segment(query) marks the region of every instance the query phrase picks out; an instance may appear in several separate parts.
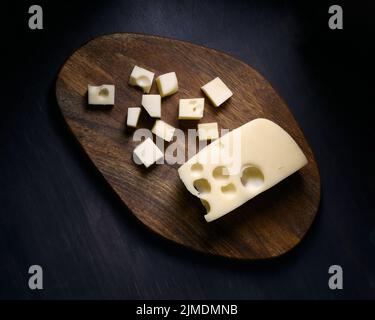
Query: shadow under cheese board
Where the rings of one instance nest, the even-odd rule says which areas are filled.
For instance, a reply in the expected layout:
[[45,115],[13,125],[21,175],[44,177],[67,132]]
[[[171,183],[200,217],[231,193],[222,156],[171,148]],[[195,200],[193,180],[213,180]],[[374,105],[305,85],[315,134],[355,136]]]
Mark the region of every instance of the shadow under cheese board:
[[[202,252],[232,258],[253,260],[276,257],[287,252],[299,243],[311,225],[316,215],[320,200],[320,179],[317,165],[310,147],[292,114],[285,103],[267,81],[248,64],[219,51],[190,43],[162,37],[125,33],[116,33],[95,38],[74,52],[59,72],[56,84],[57,102],[69,127],[89,157],[130,211],[147,227],[163,237],[182,245]],[[179,91],[173,95],[162,99],[162,112],[161,119],[173,126],[184,130],[196,128],[197,123],[217,122],[219,127],[232,130],[256,118],[266,118],[276,123],[289,133],[298,144],[308,159],[307,165],[278,184],[216,221],[207,224],[204,218],[205,210],[199,199],[189,193],[178,176],[178,165],[154,165],[147,169],[134,163],[133,150],[140,143],[133,140],[133,132],[125,128],[128,107],[140,106],[142,93],[140,88],[128,86],[128,79],[135,64],[156,73],[155,77],[175,70],[179,84]],[[115,84],[115,105],[111,107],[90,107],[87,103],[87,84],[96,85]],[[221,106],[216,109],[199,88],[217,76],[232,90],[233,96]],[[204,117],[200,120],[178,120],[178,99],[205,97]],[[151,129],[155,119],[150,118],[143,109],[138,127]],[[158,94],[155,80],[150,93]]]

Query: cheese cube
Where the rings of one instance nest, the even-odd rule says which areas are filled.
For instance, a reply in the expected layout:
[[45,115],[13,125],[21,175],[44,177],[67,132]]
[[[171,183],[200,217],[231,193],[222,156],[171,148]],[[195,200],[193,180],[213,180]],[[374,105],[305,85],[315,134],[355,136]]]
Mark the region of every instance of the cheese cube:
[[200,88],[202,89],[202,90],[207,96],[210,99],[214,106],[218,107],[233,95],[232,91],[231,91],[219,77],[217,77]]
[[178,118],[181,119],[188,119],[192,120],[196,119],[200,119],[203,117],[204,105],[204,98],[196,98],[194,99],[180,99],[179,102],[179,114]]
[[152,129],[152,133],[153,133],[168,142],[169,142],[172,140],[175,129],[175,128],[161,120],[156,120],[156,121]]
[[156,118],[160,118],[161,116],[161,96],[159,95],[150,94],[148,95],[142,95],[142,105],[146,110],[150,116]]
[[136,128],[138,122],[141,110],[141,108],[139,107],[131,107],[133,108],[128,108],[127,119],[127,126]]
[[134,161],[138,164],[142,164],[147,168],[159,160],[163,157],[163,153],[161,151],[156,145],[150,138],[148,138],[140,144],[134,149],[133,153],[133,157]]
[[160,95],[163,97],[171,95],[177,92],[178,90],[178,81],[175,72],[171,72],[162,75],[157,78],[156,81]]
[[129,84],[133,86],[136,86],[141,87],[144,93],[149,93],[151,88],[154,76],[154,73],[143,68],[136,66],[135,65],[130,76],[129,80]]
[[179,176],[186,187],[192,194],[200,198],[207,211],[205,219],[209,222],[219,218],[240,206],[257,195],[265,191],[307,164],[307,159],[297,144],[289,134],[276,124],[266,119],[257,119],[247,123],[216,140],[204,148],[178,169]]
[[207,140],[213,140],[218,138],[219,136],[218,125],[215,121],[214,123],[204,123],[198,124],[198,136],[200,141]]
[[88,104],[93,105],[114,105],[115,90],[115,86],[113,85],[105,85],[97,86],[88,85]]

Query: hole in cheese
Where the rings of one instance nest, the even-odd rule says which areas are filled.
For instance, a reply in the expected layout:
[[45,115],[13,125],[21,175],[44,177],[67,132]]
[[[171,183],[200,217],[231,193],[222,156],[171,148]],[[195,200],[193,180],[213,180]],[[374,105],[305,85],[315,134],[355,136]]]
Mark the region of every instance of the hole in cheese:
[[196,163],[191,166],[191,170],[194,174],[198,174],[203,171],[203,167],[200,163]]
[[250,190],[252,190],[260,188],[264,183],[264,177],[262,171],[256,167],[252,166],[245,166],[245,167],[242,171],[241,181],[244,186],[245,187]]
[[236,191],[236,188],[234,184],[232,183],[227,184],[229,185],[223,186],[221,188],[222,193],[226,194],[227,195],[234,195]]
[[141,87],[146,87],[150,85],[150,81],[148,77],[144,76],[139,76],[136,80],[137,85]]
[[212,173],[213,177],[218,180],[222,180],[227,179],[229,175],[229,171],[228,171],[227,167],[223,166],[219,166],[215,168]]
[[108,97],[109,93],[109,90],[106,88],[102,88],[101,90],[100,88],[98,95],[101,97]]
[[210,209],[210,205],[208,201],[203,199],[201,199],[201,201],[207,212],[208,213],[209,213],[211,208]]
[[193,183],[194,188],[201,194],[211,193],[211,186],[207,179],[201,178],[202,179],[195,180]]

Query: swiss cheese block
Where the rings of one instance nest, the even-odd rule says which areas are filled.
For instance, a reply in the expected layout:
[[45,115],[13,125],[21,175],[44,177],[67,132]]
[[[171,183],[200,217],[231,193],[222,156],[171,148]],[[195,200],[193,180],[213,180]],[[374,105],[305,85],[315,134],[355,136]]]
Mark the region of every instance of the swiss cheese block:
[[161,116],[161,95],[148,94],[146,95],[142,95],[142,105],[151,117],[158,118],[162,117]]
[[88,104],[93,105],[114,105],[115,93],[115,86],[113,85],[107,85],[105,84],[100,86],[96,86],[88,85]]
[[131,107],[133,108],[128,108],[127,121],[127,126],[136,128],[138,122],[141,110],[141,108],[139,107]]
[[279,126],[270,120],[259,118],[245,124],[214,141],[190,159],[178,169],[179,176],[186,187],[192,194],[200,198],[207,211],[205,219],[209,222],[219,218],[245,203],[247,201],[278,183],[307,164],[307,159],[297,144],[289,134]]
[[177,77],[175,72],[171,72],[162,75],[157,78],[156,81],[160,95],[163,97],[171,95],[177,92],[178,90],[178,82]]
[[212,80],[200,88],[202,89],[202,90],[207,96],[213,104],[214,106],[218,107],[233,95],[232,91],[231,91],[219,77],[216,77],[216,78]]
[[170,142],[172,139],[174,134],[175,128],[172,126],[161,120],[156,120],[156,121],[152,129],[152,133],[168,142]]
[[180,99],[179,102],[179,114],[178,118],[180,119],[193,120],[200,119],[203,117],[204,107],[204,98],[196,98],[194,99]]
[[218,124],[215,122],[211,123],[202,123],[198,124],[198,136],[200,141],[207,140],[214,140],[218,138],[219,138]]
[[145,140],[134,149],[133,154],[133,158],[137,165],[143,164],[146,168],[147,168],[162,158],[163,158],[163,153],[150,138],[148,138]]
[[149,93],[151,88],[154,76],[154,73],[143,68],[136,66],[133,69],[129,79],[129,84],[133,86],[138,86],[142,89],[144,93]]

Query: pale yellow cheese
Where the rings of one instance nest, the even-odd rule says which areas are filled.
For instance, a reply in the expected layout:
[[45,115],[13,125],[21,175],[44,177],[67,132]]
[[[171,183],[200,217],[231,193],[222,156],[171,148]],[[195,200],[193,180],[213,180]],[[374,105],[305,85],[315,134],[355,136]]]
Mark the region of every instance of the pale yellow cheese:
[[156,120],[154,125],[152,129],[152,133],[168,142],[172,140],[174,134],[175,128],[172,126],[161,120]]
[[159,76],[156,80],[156,81],[160,95],[163,97],[171,95],[177,92],[178,90],[178,82],[177,77],[175,72],[170,72]]
[[148,94],[146,95],[142,95],[142,105],[151,117],[158,118],[162,117],[161,116],[161,95]]
[[204,98],[196,98],[194,99],[180,99],[179,102],[179,114],[178,118],[181,119],[193,120],[200,119],[203,117],[204,107]]
[[233,95],[232,91],[231,91],[219,77],[216,77],[216,78],[212,80],[200,88],[202,89],[202,90],[207,96],[213,104],[214,106],[218,107]]
[[133,158],[137,165],[143,164],[146,168],[147,168],[162,158],[163,158],[163,153],[150,138],[148,138],[140,144],[134,149],[133,154]]
[[214,140],[218,138],[219,138],[218,124],[215,122],[211,123],[199,123],[198,126],[198,136],[200,141],[207,140]]
[[127,119],[127,126],[136,128],[138,122],[141,110],[141,108],[139,107],[130,107],[132,108],[128,108]]
[[91,105],[114,105],[115,95],[115,86],[113,85],[108,85],[104,84],[100,86],[96,86],[88,85],[88,104]]
[[151,88],[154,76],[154,73],[143,68],[136,66],[133,69],[129,79],[129,84],[133,86],[136,86],[141,87],[144,93],[149,93]]
[[208,222],[215,220],[235,209],[257,195],[270,188],[307,164],[307,159],[297,144],[289,134],[279,126],[271,121],[261,118],[249,122],[214,141],[190,159],[178,169],[179,176],[186,187],[191,193],[200,198],[207,210],[205,218]]

